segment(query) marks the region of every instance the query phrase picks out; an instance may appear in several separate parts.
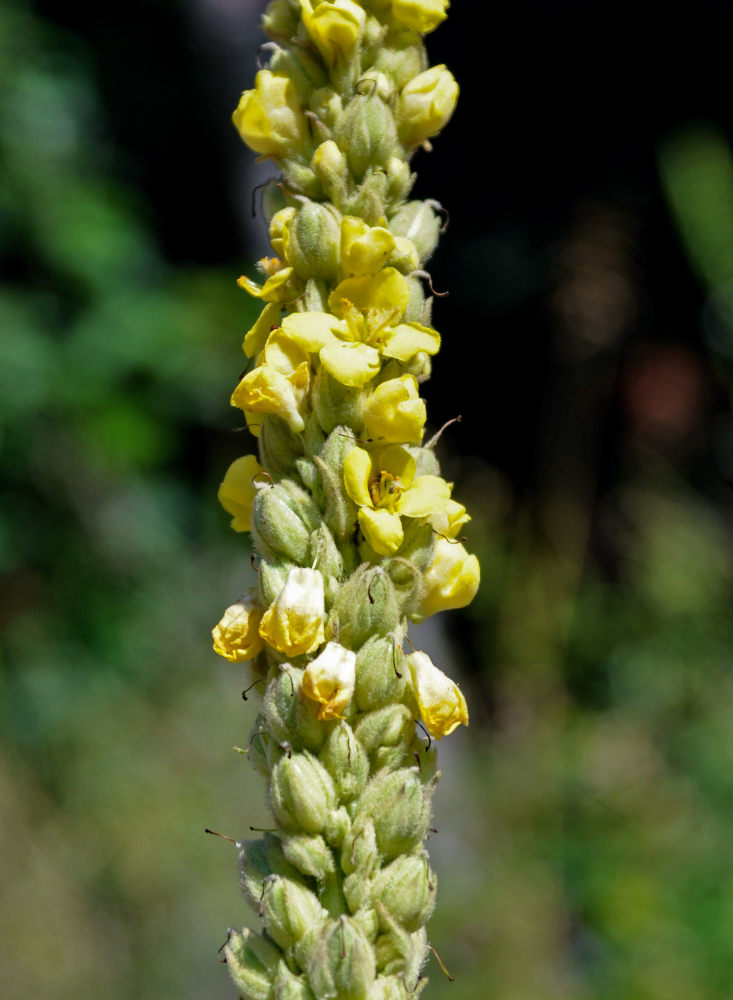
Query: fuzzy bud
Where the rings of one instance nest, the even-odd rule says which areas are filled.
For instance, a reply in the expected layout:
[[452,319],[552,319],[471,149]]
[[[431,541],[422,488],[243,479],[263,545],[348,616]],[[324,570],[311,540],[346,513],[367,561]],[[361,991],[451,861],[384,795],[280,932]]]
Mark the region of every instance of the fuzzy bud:
[[402,206],[390,219],[390,229],[395,235],[407,238],[414,244],[420,257],[421,263],[425,263],[432,255],[438,242],[441,220],[426,201],[410,201]]
[[399,924],[408,932],[414,931],[425,924],[431,915],[435,904],[437,878],[429,867],[425,852],[418,855],[407,855],[399,857],[381,870],[374,879],[372,890],[373,899],[380,900],[384,907]]
[[347,386],[336,379],[321,365],[314,379],[311,397],[311,402],[319,424],[329,434],[340,424],[345,424],[357,430],[362,426],[364,405],[368,392],[361,386]]
[[262,907],[267,933],[281,948],[288,949],[297,943],[311,926],[327,915],[315,895],[302,885],[277,875],[271,875],[265,879],[262,897]]
[[318,1000],[337,997],[341,1000],[367,1000],[376,974],[374,952],[368,940],[359,926],[350,917],[341,916],[338,921],[331,921],[321,934],[319,943],[311,955],[307,970],[308,978]]
[[273,985],[273,995],[279,1000],[316,1000],[305,978],[294,974],[283,961],[280,961]]
[[398,90],[402,90],[409,81],[428,68],[425,48],[418,37],[412,31],[392,32],[385,45],[381,46],[370,69],[379,71],[387,75]]
[[214,651],[231,662],[244,662],[257,656],[264,647],[258,629],[262,611],[260,605],[250,596],[243,596],[240,600],[226,609],[222,618],[212,631]]
[[332,777],[339,800],[347,803],[357,798],[361,793],[366,783],[369,772],[369,762],[365,751],[349,725],[342,721],[340,725],[332,729],[319,755],[319,759]]
[[341,854],[341,868],[347,876],[357,872],[364,879],[368,879],[379,864],[379,852],[373,819],[369,816],[363,815],[356,819],[345,839]]
[[364,562],[343,585],[336,598],[333,609],[337,618],[339,630],[338,641],[351,648],[357,648],[367,641],[370,637],[384,635],[394,631],[398,625],[400,614],[395,588],[390,578],[381,568]]
[[322,0],[314,9],[309,0],[300,0],[303,19],[308,34],[318,48],[326,63],[332,67],[339,59],[348,59],[358,42],[364,29],[366,18],[363,8],[352,0]]
[[230,931],[224,952],[229,973],[243,1000],[271,1000],[271,982],[281,955],[278,948],[261,936],[245,928],[240,932]]
[[335,642],[328,642],[320,654],[307,665],[303,677],[303,691],[306,696],[318,705],[317,714],[319,720],[340,719],[350,703],[354,691],[356,654]]
[[300,880],[300,872],[285,857],[279,838],[267,832],[261,840],[242,841],[238,843],[239,882],[244,896],[248,903],[257,911],[261,901],[265,879],[274,873],[296,881]]
[[369,166],[385,166],[397,148],[397,134],[393,115],[382,99],[376,95],[355,95],[346,108],[338,129],[337,136],[338,145],[344,151],[351,171],[357,178],[361,178]]
[[397,110],[398,132],[401,141],[408,147],[417,145],[426,139],[437,134],[449,121],[455,108],[458,97],[459,89],[454,77],[444,65],[439,65],[430,68],[408,82],[401,92]]
[[292,748],[298,750],[304,748],[314,751],[319,750],[323,742],[325,732],[316,717],[315,707],[311,701],[303,696],[302,689],[303,671],[287,663],[282,668],[279,674],[269,682],[263,700],[263,710],[269,731],[277,742],[291,744]]
[[320,515],[309,495],[289,479],[275,485],[262,487],[255,497],[252,513],[252,534],[257,549],[266,557],[284,557],[296,563],[308,563],[310,554],[310,535],[320,521]]
[[311,166],[327,197],[338,206],[341,205],[346,193],[348,177],[348,167],[345,156],[333,140],[327,140],[316,149],[311,162]]
[[276,763],[273,770],[270,791],[270,798],[273,811],[277,820],[287,832],[318,834],[324,829],[331,811],[335,805],[335,790],[329,774],[316,758],[307,752],[284,756]]
[[359,816],[370,816],[374,824],[377,844],[384,857],[391,858],[413,850],[424,840],[429,819],[429,804],[418,776],[412,769],[401,768],[392,772],[378,774],[367,786],[359,804]]
[[326,876],[331,875],[335,872],[335,864],[333,855],[322,835],[312,836],[304,834],[297,834],[283,837],[283,851],[288,860],[301,872],[322,882]]
[[358,710],[364,712],[378,708],[388,703],[398,703],[401,699],[406,685],[404,655],[396,642],[391,636],[370,638],[357,652],[356,671],[355,700]]
[[300,276],[306,279],[330,279],[335,278],[338,263],[340,232],[339,220],[335,210],[318,202],[308,201],[298,211],[289,224],[284,235],[284,251],[288,261],[293,264]]
[[368,753],[380,747],[392,747],[406,743],[414,725],[414,720],[408,708],[402,704],[391,704],[377,710],[363,714],[359,720],[354,734]]

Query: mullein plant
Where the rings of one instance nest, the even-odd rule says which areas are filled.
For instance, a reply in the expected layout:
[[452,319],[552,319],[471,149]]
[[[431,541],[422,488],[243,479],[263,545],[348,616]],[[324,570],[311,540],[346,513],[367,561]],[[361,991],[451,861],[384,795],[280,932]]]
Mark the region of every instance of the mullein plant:
[[432,442],[423,444],[427,408],[419,393],[441,341],[431,322],[430,279],[424,268],[438,241],[441,220],[436,202],[408,200],[414,180],[409,159],[444,127],[454,110],[459,88],[445,65],[429,67],[423,37],[445,20],[447,0],[272,0],[264,15],[266,66],[241,98],[232,120],[246,144],[281,170],[263,196],[274,255],[259,262],[262,281],[239,278],[240,287],[263,303],[259,317],[243,339],[250,365],[230,399],[258,441],[258,455],[239,457],[228,470],[218,494],[236,532],[250,532],[258,559],[258,586],[226,610],[213,632],[215,651],[234,663],[249,662],[262,702],[247,747],[250,762],[265,777],[274,828],[259,839],[238,842],[242,893],[262,920],[262,930],[230,931],[224,951],[229,970],[243,1000],[400,1000],[418,995],[427,980],[421,973],[428,949],[425,925],[435,905],[436,881],[425,847],[437,777],[435,742],[469,720],[466,702],[457,685],[407,640],[407,624],[471,602],[479,583],[479,565],[457,537],[469,517],[440,473]]

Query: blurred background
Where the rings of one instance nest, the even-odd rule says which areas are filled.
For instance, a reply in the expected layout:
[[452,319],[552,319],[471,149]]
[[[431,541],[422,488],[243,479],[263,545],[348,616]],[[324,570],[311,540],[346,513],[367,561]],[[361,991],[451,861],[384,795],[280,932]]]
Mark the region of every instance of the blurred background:
[[[733,107],[729,71],[733,10],[724,0],[666,6],[532,0],[510,4],[455,0],[450,20],[428,40],[432,61],[449,63],[464,90],[457,114],[431,154],[417,154],[418,196],[436,198],[450,211],[451,223],[431,267],[440,298],[434,314],[445,343],[426,393],[434,428],[461,413],[441,442],[444,470],[473,514],[466,543],[482,559],[483,585],[475,604],[424,638],[442,667],[463,678],[472,725],[445,740],[432,850],[442,887],[430,937],[456,980],[450,985],[431,961],[429,996],[466,1000],[722,1000],[733,997],[733,419]],[[247,673],[217,659],[208,630],[250,581],[248,540],[231,532],[215,492],[229,461],[255,448],[227,399],[244,364],[239,347],[253,307],[234,282],[266,249],[264,222],[252,214],[252,189],[264,175],[230,126],[231,109],[254,75],[261,0],[128,0],[125,4],[0,0],[0,390],[3,508],[0,530],[0,855],[0,979],[6,999],[231,1000],[234,994],[216,954],[229,926],[253,922],[237,889],[235,849],[202,833],[207,825],[238,838],[267,822],[261,782],[231,746],[245,743],[255,710],[240,697]]]

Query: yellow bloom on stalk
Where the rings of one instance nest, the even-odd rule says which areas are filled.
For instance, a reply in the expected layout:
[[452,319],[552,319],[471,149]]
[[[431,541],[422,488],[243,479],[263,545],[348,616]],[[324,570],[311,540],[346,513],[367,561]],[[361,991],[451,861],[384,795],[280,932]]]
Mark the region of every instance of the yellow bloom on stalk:
[[400,547],[404,537],[401,516],[417,518],[427,517],[443,508],[450,498],[451,485],[438,476],[431,475],[415,476],[416,461],[407,450],[397,445],[391,445],[372,454],[358,447],[351,450],[344,461],[344,477],[346,492],[353,501],[359,505],[358,521],[365,538],[374,551],[381,555],[392,556]]
[[395,19],[406,26],[423,34],[431,32],[443,22],[447,16],[446,11],[450,4],[448,0],[392,0],[392,14]]
[[[291,266],[278,266],[277,269],[270,267],[265,282],[261,285],[246,276],[240,276],[236,283],[251,295],[264,301],[274,303],[286,303],[292,301],[303,291],[303,281]],[[271,261],[276,259],[271,257]]]
[[251,531],[251,522],[252,506],[257,490],[254,479],[264,471],[254,455],[248,455],[235,460],[228,469],[218,491],[218,499],[222,507],[229,513],[233,515],[231,526],[236,532]]
[[432,67],[410,80],[401,92],[396,113],[399,137],[406,146],[414,146],[435,135],[445,126],[450,119],[457,103],[459,88],[455,78],[443,64]]
[[246,334],[242,345],[244,353],[251,358],[256,357],[263,348],[272,329],[279,326],[281,311],[280,304],[273,302],[266,305],[250,330]]
[[307,665],[303,675],[302,688],[306,696],[319,704],[317,715],[319,720],[341,718],[353,695],[356,675],[356,654],[335,642],[328,642],[320,654]]
[[417,381],[413,375],[405,375],[382,383],[371,393],[364,410],[364,424],[370,438],[379,443],[410,443],[419,444],[422,439],[426,416],[426,406],[419,394]]
[[309,0],[300,0],[303,19],[308,34],[318,48],[326,63],[333,65],[340,56],[348,57],[360,39],[366,22],[366,14],[362,7],[350,0],[324,0],[313,7]]
[[231,397],[231,404],[245,411],[249,418],[251,414],[273,414],[281,417],[296,434],[302,432],[305,425],[301,410],[305,403],[310,380],[309,355],[291,339],[285,336],[282,330],[277,329],[270,334],[260,357],[262,362],[242,378]]
[[288,77],[274,74],[266,68],[257,73],[254,90],[244,91],[232,116],[233,122],[245,143],[256,152],[266,156],[280,158],[292,153],[294,149],[305,144],[309,135],[307,122],[302,110],[295,86]]
[[468,713],[465,698],[457,685],[449,677],[433,664],[429,657],[424,652],[414,652],[406,658],[412,677],[413,685],[421,719],[431,736],[438,740],[451,733],[461,724],[468,725]]
[[319,571],[307,568],[293,567],[289,572],[282,590],[271,606],[265,612],[259,625],[259,635],[273,648],[291,657],[313,652],[325,641],[324,627],[325,599],[323,577]]
[[341,223],[340,262],[343,273],[350,276],[374,274],[384,266],[395,248],[395,238],[385,226],[372,227],[362,220],[351,216],[343,216]]
[[439,537],[436,543],[431,563],[423,576],[423,591],[417,609],[409,615],[412,621],[419,623],[436,612],[465,607],[473,600],[480,582],[480,567],[476,555],[469,555],[461,543]]
[[222,618],[212,631],[214,651],[231,662],[243,662],[257,656],[265,646],[259,632],[259,627],[262,611],[251,595],[244,596],[237,602],[226,609]]

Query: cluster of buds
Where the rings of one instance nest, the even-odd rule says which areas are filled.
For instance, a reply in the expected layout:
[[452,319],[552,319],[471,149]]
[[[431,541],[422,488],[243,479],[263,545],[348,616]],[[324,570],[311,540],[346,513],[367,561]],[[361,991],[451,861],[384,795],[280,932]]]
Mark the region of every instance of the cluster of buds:
[[426,262],[436,247],[440,226],[437,203],[411,200],[410,157],[450,120],[459,90],[445,66],[429,67],[422,37],[444,21],[448,0],[272,0],[264,15],[268,61],[232,116],[243,141],[282,172],[263,196],[274,256],[260,262],[261,282],[241,277],[239,285],[263,304],[242,346],[252,365],[231,395],[258,441],[258,454],[238,458],[227,471],[218,496],[236,531],[251,533],[258,560],[258,587],[228,608],[213,632],[215,650],[232,662],[249,662],[264,698],[249,741],[249,760],[266,778],[275,831],[239,845],[241,883],[245,896],[265,923],[261,932],[230,932],[224,954],[243,1000],[404,1000],[419,993],[427,947],[425,924],[434,907],[436,882],[424,846],[437,774],[434,743],[469,720],[462,691],[421,652],[404,652],[408,621],[420,622],[438,611],[466,606],[478,590],[479,568],[458,537],[469,516],[441,475],[433,447],[422,445],[427,411],[419,390],[441,345],[424,287]]

